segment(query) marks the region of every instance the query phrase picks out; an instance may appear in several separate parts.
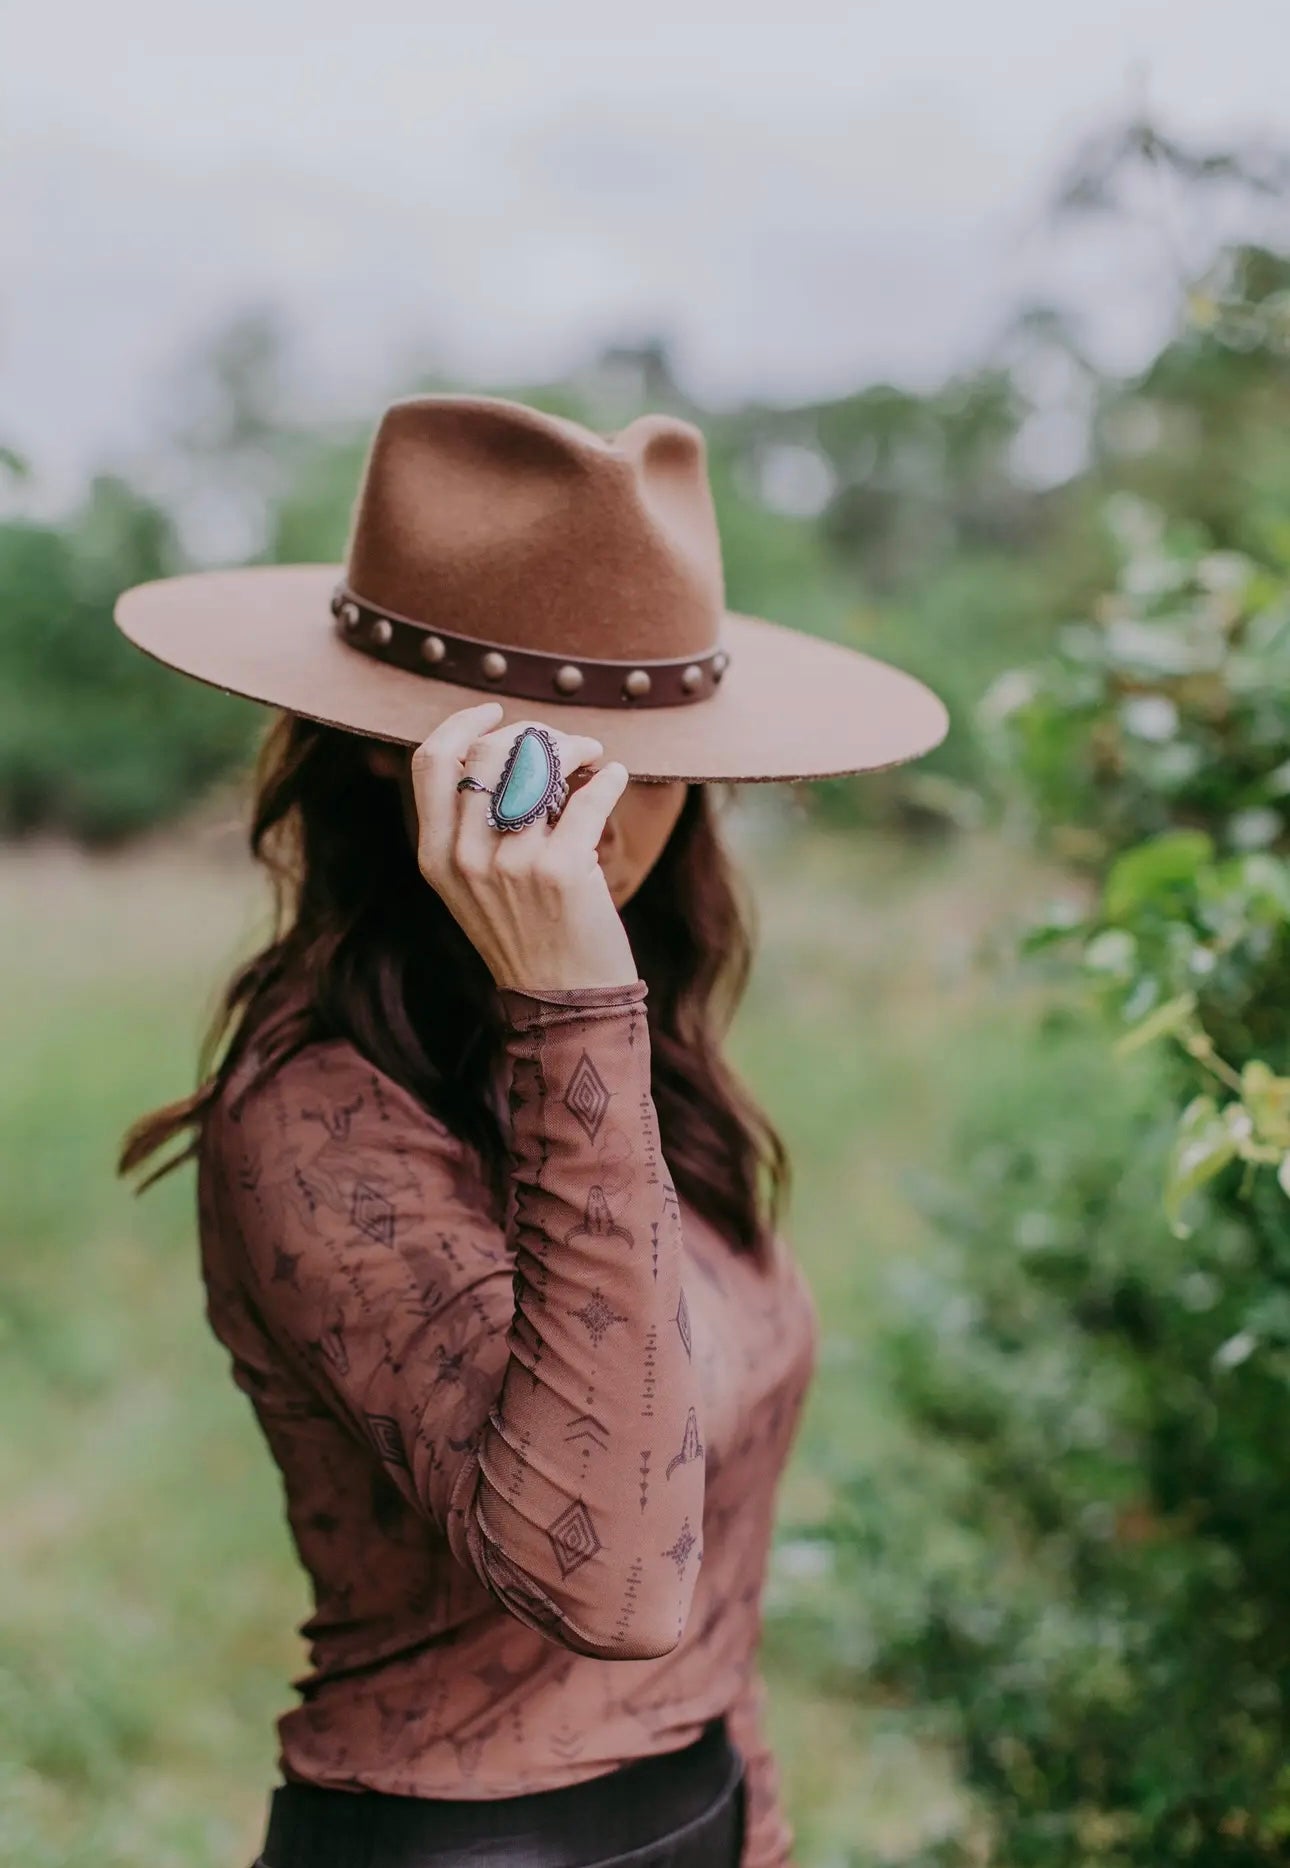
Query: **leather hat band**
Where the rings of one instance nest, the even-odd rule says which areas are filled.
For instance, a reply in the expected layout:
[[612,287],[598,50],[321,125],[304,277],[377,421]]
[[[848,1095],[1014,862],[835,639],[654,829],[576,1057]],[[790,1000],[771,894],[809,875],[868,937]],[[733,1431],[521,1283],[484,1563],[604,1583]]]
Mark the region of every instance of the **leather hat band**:
[[380,660],[425,676],[525,699],[594,706],[633,708],[683,705],[711,697],[728,664],[729,653],[718,647],[703,654],[676,660],[636,662],[560,656],[491,643],[428,626],[368,605],[344,584],[337,585],[330,604],[341,638],[352,646]]

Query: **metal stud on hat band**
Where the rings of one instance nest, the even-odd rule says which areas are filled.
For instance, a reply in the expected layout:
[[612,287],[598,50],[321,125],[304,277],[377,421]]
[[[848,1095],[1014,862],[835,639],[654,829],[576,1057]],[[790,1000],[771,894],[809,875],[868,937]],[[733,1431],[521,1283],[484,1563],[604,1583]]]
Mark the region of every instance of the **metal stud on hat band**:
[[626,661],[556,655],[499,644],[429,626],[367,604],[343,583],[333,593],[331,607],[341,639],[367,655],[421,675],[532,700],[556,700],[579,705],[632,708],[674,706],[703,701],[714,693],[728,665],[729,655],[720,645],[703,654],[671,660]]

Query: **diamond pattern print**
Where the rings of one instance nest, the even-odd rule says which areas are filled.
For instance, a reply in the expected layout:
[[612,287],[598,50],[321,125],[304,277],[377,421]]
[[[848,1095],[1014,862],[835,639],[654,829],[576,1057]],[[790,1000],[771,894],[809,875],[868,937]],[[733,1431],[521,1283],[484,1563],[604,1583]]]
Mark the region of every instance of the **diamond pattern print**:
[[390,1201],[376,1188],[361,1180],[354,1187],[351,1216],[354,1224],[359,1230],[377,1243],[388,1246],[393,1245],[395,1236],[395,1211]]
[[578,1498],[548,1528],[548,1534],[561,1569],[562,1575],[566,1577],[600,1551],[602,1547],[585,1503]]
[[675,1320],[688,1358],[692,1358],[692,1340],[689,1310],[684,1288],[682,1288]]
[[[704,1226],[683,1227],[650,1093],[648,1025],[642,1004],[590,1005],[568,992],[554,1017],[520,996],[506,1031],[513,1095],[502,1071],[490,1087],[514,1152],[513,1211],[479,1175],[483,1156],[346,1045],[313,1045],[218,1124],[222,1155],[204,1215],[214,1304],[232,1305],[230,1338],[240,1343],[252,1302],[276,1340],[238,1372],[273,1428],[282,1388],[299,1397],[302,1431],[272,1435],[299,1506],[297,1547],[316,1585],[318,1655],[349,1683],[285,1732],[291,1759],[343,1777],[398,1755],[427,1761],[426,1795],[448,1798],[541,1787],[543,1747],[566,1766],[588,1756],[598,1721],[664,1746],[688,1677],[707,1667],[725,1705],[756,1712],[750,1679],[775,1483],[807,1381],[807,1304],[800,1284],[747,1276]],[[407,1661],[394,1685],[355,1660],[355,1628],[378,1615]],[[758,1859],[788,1859],[773,1789],[758,1785],[752,1841]],[[607,1673],[597,1656],[648,1656],[660,1626],[693,1660],[664,1677],[648,1663]],[[584,1625],[592,1597],[602,1637],[592,1654]],[[687,1623],[690,1587],[709,1568],[716,1566]],[[465,1607],[472,1639],[454,1640]]]
[[391,1416],[369,1412],[366,1417],[374,1443],[383,1460],[401,1468],[408,1469],[408,1462],[397,1422]]
[[591,1140],[597,1136],[610,1100],[610,1093],[592,1060],[584,1050],[569,1082],[563,1100]]

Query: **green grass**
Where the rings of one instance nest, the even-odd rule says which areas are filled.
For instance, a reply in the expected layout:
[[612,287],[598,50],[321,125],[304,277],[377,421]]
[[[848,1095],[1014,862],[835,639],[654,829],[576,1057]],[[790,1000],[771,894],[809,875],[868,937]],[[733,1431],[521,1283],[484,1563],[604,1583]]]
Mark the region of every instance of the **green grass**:
[[[136,1112],[186,1091],[215,989],[263,916],[263,902],[226,826],[204,822],[180,839],[109,862],[43,848],[0,857],[0,958],[6,983],[5,1045],[0,1053],[0,1131],[5,1138],[0,1287],[0,1494],[5,1586],[0,1602],[0,1858],[37,1868],[246,1868],[258,1843],[276,1752],[272,1724],[305,1660],[295,1629],[310,1609],[286,1536],[277,1477],[203,1316],[188,1171],[136,1201],[111,1174],[117,1136]],[[1034,884],[1015,858],[984,844],[921,853],[873,838],[824,839],[759,806],[733,823],[757,882],[763,934],[758,970],[732,1049],[787,1135],[798,1180],[788,1228],[810,1276],[826,1327],[822,1365],[781,1497],[780,1551],[771,1577],[764,1656],[772,1694],[770,1719],[805,1868],[884,1859],[944,1824],[958,1798],[948,1761],[906,1743],[886,1713],[833,1696],[796,1651],[779,1605],[814,1586],[793,1577],[799,1533],[822,1510],[832,1470],[877,1455],[897,1432],[865,1350],[886,1297],[885,1268],[920,1249],[923,1231],[901,1187],[904,1171],[930,1159],[969,1077],[970,1044],[993,1014],[972,957],[979,934]]]

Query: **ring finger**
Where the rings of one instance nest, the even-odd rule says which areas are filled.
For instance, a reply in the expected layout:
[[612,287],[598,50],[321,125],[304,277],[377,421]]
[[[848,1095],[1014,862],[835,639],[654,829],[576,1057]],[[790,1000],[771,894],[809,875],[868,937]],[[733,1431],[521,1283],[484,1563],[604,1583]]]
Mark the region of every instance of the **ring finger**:
[[[603,745],[595,736],[566,734],[535,720],[520,720],[481,734],[470,744],[462,761],[464,772],[494,792],[515,740],[526,727],[541,727],[554,739],[562,775],[573,789],[575,772],[597,768],[603,758]],[[465,859],[490,854],[500,833],[489,822],[490,800],[471,787],[460,791],[457,825],[458,850]],[[544,813],[534,824],[524,828],[541,836],[549,835],[550,825]]]

